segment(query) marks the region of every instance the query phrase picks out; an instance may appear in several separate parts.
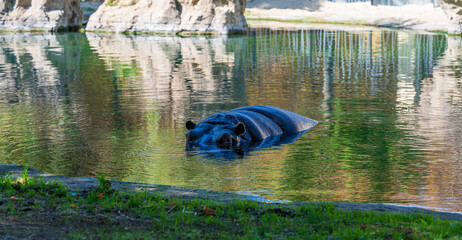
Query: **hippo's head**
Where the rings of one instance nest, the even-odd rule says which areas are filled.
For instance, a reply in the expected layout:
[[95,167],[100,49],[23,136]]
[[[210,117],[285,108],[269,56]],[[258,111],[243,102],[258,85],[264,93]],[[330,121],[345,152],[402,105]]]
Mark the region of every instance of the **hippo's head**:
[[197,125],[191,121],[186,121],[186,128],[189,130],[186,134],[186,139],[189,144],[194,146],[230,149],[236,146],[240,143],[242,137],[246,132],[244,124],[237,119],[234,115],[226,113],[216,113]]

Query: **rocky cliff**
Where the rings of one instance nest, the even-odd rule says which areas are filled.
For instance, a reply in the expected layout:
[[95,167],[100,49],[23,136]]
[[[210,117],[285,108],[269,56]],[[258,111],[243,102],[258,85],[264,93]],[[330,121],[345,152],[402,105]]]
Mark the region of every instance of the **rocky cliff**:
[[76,29],[80,28],[83,17],[83,13],[80,7],[80,0],[2,0],[0,3],[0,29],[7,30],[23,30],[27,31],[34,30],[40,30],[55,31],[72,29]]
[[462,34],[462,0],[438,0],[438,2],[448,17],[450,21],[450,25],[448,27],[448,33],[453,34]]
[[246,30],[247,24],[244,15],[246,0],[106,0],[90,18],[88,23],[86,29],[92,31],[136,32],[166,32],[170,33],[187,32],[196,32],[201,33],[214,32],[226,34],[232,32],[238,32]]

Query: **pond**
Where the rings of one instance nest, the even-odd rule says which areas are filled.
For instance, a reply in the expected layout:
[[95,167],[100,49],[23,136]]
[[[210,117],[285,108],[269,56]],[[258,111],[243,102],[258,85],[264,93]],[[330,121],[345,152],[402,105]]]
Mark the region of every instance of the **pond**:
[[[462,40],[441,35],[378,29],[335,30],[327,29],[272,30],[267,28],[253,28],[245,36],[191,37],[178,37],[147,35],[133,36],[87,33],[44,34],[30,33],[0,34],[0,162],[22,164],[50,173],[69,176],[97,176],[103,172],[109,179],[237,192],[275,201],[339,201],[385,203],[418,206],[445,211],[462,212]],[[231,158],[185,150],[185,121],[192,120],[199,122],[211,114],[243,106],[259,104],[273,105],[318,120],[319,124],[292,143],[253,151]]]

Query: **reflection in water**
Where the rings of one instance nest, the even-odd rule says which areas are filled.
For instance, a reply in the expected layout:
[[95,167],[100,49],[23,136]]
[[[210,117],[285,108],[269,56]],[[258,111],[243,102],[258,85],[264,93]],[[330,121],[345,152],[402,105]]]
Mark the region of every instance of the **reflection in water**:
[[[204,117],[209,115],[213,105],[241,105],[245,103],[237,95],[245,96],[243,80],[233,79],[234,61],[234,48],[240,48],[239,43],[228,46],[228,39],[224,37],[208,39],[204,37],[188,38],[149,36],[124,36],[100,35],[88,33],[87,37],[91,47],[104,60],[108,70],[119,72],[121,78],[131,78],[135,89],[143,89],[137,96],[145,103],[154,103],[163,111],[160,116],[166,119],[161,123],[166,123],[171,127],[184,126],[185,116]],[[185,104],[195,104],[194,112],[186,112]]]
[[[461,78],[462,52],[459,40],[437,35],[426,35],[395,31],[344,31],[310,30],[292,31],[256,29],[241,37],[189,38],[87,34],[0,34],[0,161],[24,164],[49,172],[73,176],[94,176],[103,171],[111,179],[255,193],[265,197],[292,200],[316,200],[405,203],[461,212],[460,196],[462,179],[460,161],[460,127],[462,99]],[[317,126],[291,144],[256,150],[236,160],[185,153],[185,118],[199,121],[214,113],[256,103],[273,105],[319,120]]]
[[[426,206],[437,207],[462,212],[462,207],[460,203],[462,199],[462,128],[460,124],[462,120],[462,39],[449,37],[446,52],[434,68],[433,76],[424,78],[419,86],[420,90],[416,91],[420,101],[403,106],[413,111],[402,111],[400,115],[413,127],[417,139],[423,152],[423,158],[426,164],[426,184],[422,186],[422,193],[417,196],[421,201],[430,202]],[[403,93],[403,97],[412,97],[412,95]]]
[[[42,35],[26,34],[1,34],[0,39],[1,45],[0,80],[0,109],[2,114],[0,115],[1,127],[0,150],[2,162],[19,162],[30,161],[46,170],[55,167],[64,173],[70,173],[65,165],[59,165],[65,156],[56,157],[57,162],[51,161],[49,154],[66,155],[58,149],[66,148],[66,144],[73,145],[79,143],[70,141],[69,137],[78,139],[77,135],[69,135],[71,123],[86,117],[74,118],[81,109],[75,103],[74,99],[79,97],[78,89],[69,93],[68,86],[74,86],[79,80],[79,64],[81,56],[79,44],[73,44],[84,41],[81,35],[56,35],[46,34]],[[74,153],[78,153],[86,150],[82,148]],[[60,142],[56,149],[53,143]]]

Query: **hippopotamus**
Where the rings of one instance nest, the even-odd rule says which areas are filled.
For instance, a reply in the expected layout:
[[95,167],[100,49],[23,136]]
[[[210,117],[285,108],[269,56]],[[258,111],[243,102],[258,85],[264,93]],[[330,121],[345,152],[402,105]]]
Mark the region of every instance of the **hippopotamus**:
[[[264,105],[237,108],[226,112],[215,113],[198,124],[188,120],[185,125],[189,131],[186,134],[187,148],[196,147],[204,149],[228,149],[241,148],[248,145],[252,142],[266,142],[265,146],[273,144],[281,139],[288,139],[278,136],[288,135],[293,137],[287,138],[292,140],[310,129],[317,124],[317,121],[309,118],[277,107]],[[265,141],[267,138],[272,140]]]

